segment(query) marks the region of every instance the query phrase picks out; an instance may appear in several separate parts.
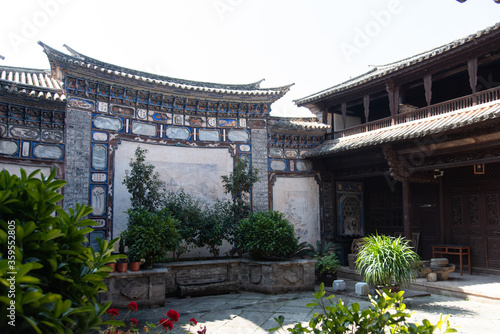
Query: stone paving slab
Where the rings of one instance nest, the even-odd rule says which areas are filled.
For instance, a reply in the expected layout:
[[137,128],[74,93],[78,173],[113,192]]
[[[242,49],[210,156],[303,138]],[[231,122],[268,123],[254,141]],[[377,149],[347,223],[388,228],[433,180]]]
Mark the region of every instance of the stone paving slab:
[[[311,316],[311,309],[304,306],[314,300],[313,291],[281,295],[269,295],[245,292],[215,296],[210,296],[180,299],[176,298],[166,298],[165,307],[160,308],[142,309],[129,316],[137,318],[142,325],[145,321],[158,323],[159,319],[164,318],[168,309],[176,309],[181,315],[179,322],[175,328],[174,333],[183,333],[178,324],[187,323],[190,318],[196,318],[201,326],[207,326],[207,333],[228,334],[267,333],[269,329],[278,326],[273,317],[285,316],[285,327],[290,327],[299,322],[307,323]],[[500,303],[493,304],[456,298],[443,295],[406,291],[404,301],[409,311],[415,312],[412,316],[412,321],[420,322],[425,318],[434,323],[439,320],[440,313],[445,315],[450,314],[450,322],[460,333],[473,334],[497,334],[500,327]],[[346,304],[357,302],[362,309],[369,307],[370,303],[367,297],[357,296],[354,292],[355,281],[346,280],[347,290],[342,292],[334,292],[331,288],[327,288],[328,293],[334,294],[333,303],[337,302],[340,297]],[[201,328],[193,328],[183,327],[194,333]],[[120,310],[120,314],[125,314],[126,310]]]

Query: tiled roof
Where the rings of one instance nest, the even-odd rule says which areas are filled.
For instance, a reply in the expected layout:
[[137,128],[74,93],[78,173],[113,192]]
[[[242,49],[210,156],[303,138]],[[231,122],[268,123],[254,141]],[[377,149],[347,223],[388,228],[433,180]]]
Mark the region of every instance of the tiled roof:
[[448,113],[396,125],[380,129],[340,138],[327,141],[305,154],[306,157],[315,157],[331,155],[341,152],[379,145],[392,142],[418,138],[470,125],[492,119],[500,118],[500,101],[475,106]]
[[49,58],[55,58],[61,61],[78,66],[105,73],[145,82],[153,83],[169,87],[178,88],[189,90],[241,95],[248,95],[275,96],[278,98],[284,95],[290,88],[294,84],[273,88],[260,88],[261,80],[257,82],[248,84],[223,84],[203,82],[180,79],[143,72],[103,62],[84,55],[66,46],[71,55],[63,53],[39,41],[39,43],[44,49]]
[[64,102],[67,97],[63,94],[62,83],[50,76],[50,71],[46,70],[24,68],[0,66],[0,89],[6,91],[34,98],[59,101]]
[[310,133],[313,135],[319,134],[324,135],[331,126],[320,122],[316,117],[303,117],[299,118],[295,117],[272,117],[270,120],[270,127],[271,131],[283,133],[290,132],[290,131],[296,133],[297,131]]
[[324,90],[294,101],[299,106],[318,100],[331,94],[352,88],[375,79],[379,78],[424,61],[453,50],[463,45],[473,43],[478,38],[496,31],[500,31],[500,22],[495,25],[487,28],[465,37],[444,45],[395,62],[383,65],[378,65],[369,71],[361,75]]

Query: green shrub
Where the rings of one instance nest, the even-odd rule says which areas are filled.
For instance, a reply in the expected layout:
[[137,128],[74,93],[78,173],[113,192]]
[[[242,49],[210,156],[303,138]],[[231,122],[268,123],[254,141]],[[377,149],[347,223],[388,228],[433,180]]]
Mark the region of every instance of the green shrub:
[[[287,330],[292,334],[305,333],[355,333],[359,334],[378,333],[382,334],[385,333],[424,333],[428,334],[433,333],[438,330],[442,333],[449,333],[457,331],[449,326],[448,316],[444,317],[441,315],[439,322],[434,325],[426,319],[420,324],[406,322],[411,316],[410,312],[406,311],[406,306],[403,302],[403,295],[404,291],[392,294],[388,290],[384,290],[376,300],[370,296],[371,307],[365,310],[361,310],[358,303],[354,303],[349,306],[345,304],[340,298],[336,305],[332,302],[333,295],[324,298],[325,293],[324,284],[321,284],[320,291],[314,294],[315,300],[305,307],[320,308],[320,312],[315,312],[309,322],[306,328],[300,323]],[[270,329],[271,332],[282,328],[285,320],[284,315],[275,318],[280,327]]]
[[[116,238],[110,242],[98,240],[99,252],[94,252],[92,248],[83,246],[87,240],[85,235],[93,230],[87,226],[96,225],[94,221],[83,218],[92,212],[91,206],[79,205],[67,213],[57,204],[64,198],[58,191],[66,182],[61,180],[55,180],[56,171],[54,168],[48,177],[37,178],[38,170],[29,175],[21,168],[21,176],[10,175],[6,170],[0,172],[0,302],[0,327],[4,332],[20,333],[85,333],[103,323],[100,317],[112,303],[101,305],[97,302],[97,294],[107,289],[102,279],[107,277],[110,269],[105,263],[114,261],[121,256],[111,255]],[[15,300],[15,311],[8,309]],[[15,319],[8,317],[15,312]]]
[[198,247],[207,247],[211,253],[216,257],[219,255],[219,248],[222,244],[223,240],[231,241],[233,230],[233,213],[230,202],[222,200],[217,200],[213,206],[207,207],[204,213],[205,217],[197,233],[195,242]]
[[177,223],[168,210],[162,210],[151,212],[140,209],[128,209],[129,220],[127,228],[122,234],[124,243],[132,253],[136,260],[144,259],[146,265],[151,265],[152,263],[164,260],[168,252],[174,250],[181,241],[180,235],[176,228]]
[[235,237],[237,245],[243,253],[249,253],[253,258],[292,257],[298,249],[298,239],[295,235],[295,231],[293,226],[288,220],[284,218],[284,214],[279,212],[278,211],[264,211],[251,213],[248,218],[239,221],[236,226],[235,231]]
[[254,183],[259,182],[258,169],[251,166],[248,159],[237,157],[233,169],[233,170],[229,175],[221,177],[225,193],[231,195],[233,199],[232,208],[234,215],[234,222],[236,222],[243,218],[247,217],[250,213],[251,209],[248,198],[248,195]]
[[198,242],[197,238],[198,232],[204,225],[205,215],[202,209],[201,203],[191,195],[186,193],[183,189],[178,190],[180,191],[168,193],[163,201],[162,206],[164,209],[170,211],[172,216],[177,220],[177,229],[182,240],[174,250],[174,255],[177,259],[184,253],[195,246]]
[[153,211],[158,208],[164,195],[163,184],[158,173],[155,170],[155,166],[145,161],[146,157],[147,149],[142,149],[138,146],[135,152],[135,160],[131,160],[129,164],[131,170],[126,172],[126,176],[122,183],[126,186],[128,191],[131,195],[131,204],[133,209]]

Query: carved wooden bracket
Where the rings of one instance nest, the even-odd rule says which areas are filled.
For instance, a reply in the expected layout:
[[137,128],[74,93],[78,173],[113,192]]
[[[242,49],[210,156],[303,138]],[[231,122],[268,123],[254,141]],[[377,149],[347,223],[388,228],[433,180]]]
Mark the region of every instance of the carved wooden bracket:
[[383,153],[389,167],[390,174],[395,180],[399,181],[403,181],[407,176],[407,171],[405,161],[399,158],[396,152],[393,150],[391,145],[387,144],[382,146]]

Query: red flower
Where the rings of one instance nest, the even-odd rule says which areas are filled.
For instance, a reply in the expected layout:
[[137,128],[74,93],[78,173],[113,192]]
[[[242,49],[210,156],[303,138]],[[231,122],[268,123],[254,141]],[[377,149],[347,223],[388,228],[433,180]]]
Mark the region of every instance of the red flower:
[[132,323],[135,325],[137,325],[138,322],[137,321],[135,318],[131,318],[130,321]]
[[118,310],[116,309],[110,309],[107,311],[110,316],[118,316],[119,314]]
[[130,302],[128,305],[128,310],[133,312],[137,311],[138,307],[136,302]]
[[197,325],[198,322],[197,321],[195,318],[192,318],[188,321],[192,322],[192,325]]
[[169,329],[171,332],[173,328],[173,324],[171,320],[167,319],[161,319],[159,325],[162,325],[164,329]]
[[173,322],[177,322],[179,318],[179,313],[176,311],[172,309],[170,310],[166,313],[167,317],[169,317]]

